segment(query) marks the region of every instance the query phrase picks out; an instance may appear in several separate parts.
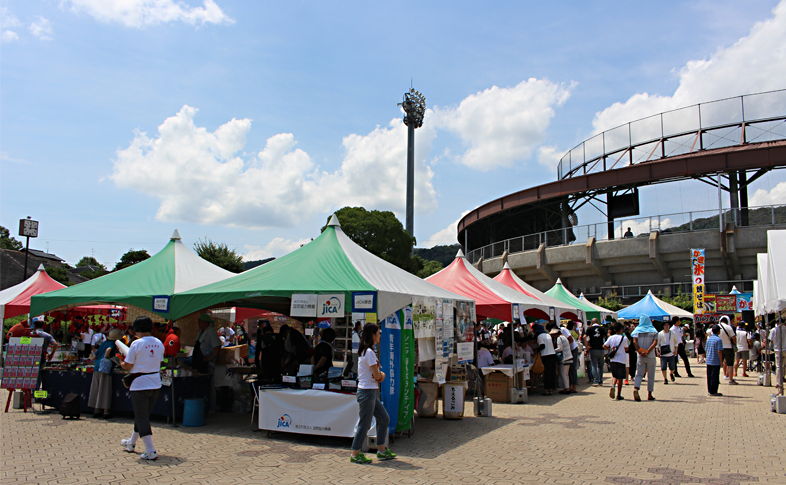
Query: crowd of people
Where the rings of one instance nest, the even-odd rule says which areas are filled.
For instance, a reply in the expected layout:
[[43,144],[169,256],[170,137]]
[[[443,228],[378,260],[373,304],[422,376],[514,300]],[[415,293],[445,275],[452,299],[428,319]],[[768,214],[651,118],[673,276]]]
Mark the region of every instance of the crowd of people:
[[737,376],[748,377],[748,371],[762,372],[766,354],[778,370],[777,387],[783,382],[783,367],[786,354],[786,327],[778,323],[768,334],[760,324],[754,326],[724,315],[718,323],[706,327],[698,323],[692,328],[676,317],[662,323],[661,330],[656,329],[649,317],[644,315],[637,321],[601,323],[596,317],[585,326],[583,322],[569,321],[560,326],[553,322],[517,325],[513,330],[509,324],[500,325],[494,331],[482,322],[477,332],[479,368],[505,363],[510,364],[514,356],[530,365],[530,388],[542,387],[542,395],[576,393],[581,352],[584,358],[584,373],[592,387],[604,387],[604,373],[611,373],[610,399],[624,400],[623,387],[633,384],[633,400],[641,401],[640,389],[643,381],[647,379],[647,400],[656,400],[653,394],[657,377],[656,367],[659,363],[663,385],[668,385],[683,377],[678,370],[678,364],[684,367],[686,377],[693,378],[688,352],[688,342],[692,339],[695,365],[707,365],[707,391],[710,396],[722,396],[718,389],[721,381],[729,385],[738,385]]

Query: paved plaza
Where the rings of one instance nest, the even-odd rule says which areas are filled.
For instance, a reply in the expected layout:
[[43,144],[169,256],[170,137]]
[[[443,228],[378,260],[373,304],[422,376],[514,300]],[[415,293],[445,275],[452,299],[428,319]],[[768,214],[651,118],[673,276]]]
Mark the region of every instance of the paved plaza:
[[739,378],[740,386],[721,385],[722,397],[707,397],[703,366],[695,366],[696,379],[682,378],[666,386],[659,380],[655,390],[656,402],[633,402],[631,385],[624,388],[625,402],[611,401],[608,387],[594,388],[583,385],[580,393],[569,396],[530,396],[529,405],[494,404],[494,418],[467,416],[462,420],[417,419],[413,436],[397,438],[391,447],[399,456],[398,460],[362,465],[349,464],[350,439],[327,438],[251,431],[249,415],[215,414],[203,428],[174,427],[161,421],[154,422],[154,438],[160,458],[153,463],[122,451],[118,441],[130,435],[132,420],[129,415],[106,422],[89,417],[65,422],[57,413],[41,414],[12,410],[2,416],[2,483],[69,484],[73,483],[246,484],[390,483],[397,484],[507,484],[514,483],[579,484],[611,483],[647,485],[785,483],[784,444],[786,437],[786,416],[770,413],[768,404],[773,388],[757,387],[755,377]]

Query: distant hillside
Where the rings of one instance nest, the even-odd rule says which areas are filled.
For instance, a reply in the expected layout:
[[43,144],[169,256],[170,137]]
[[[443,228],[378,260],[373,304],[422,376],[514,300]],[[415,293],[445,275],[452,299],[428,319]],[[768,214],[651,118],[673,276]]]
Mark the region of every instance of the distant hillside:
[[[767,225],[772,224],[773,216],[773,212],[771,208],[767,207],[757,209],[749,210],[748,213],[749,226]],[[714,229],[719,229],[718,215],[716,215],[711,217],[695,219],[693,223],[693,230]],[[782,206],[774,208],[775,224],[786,224],[786,206]],[[686,223],[678,226],[667,229],[673,232],[684,231],[690,230],[690,223]],[[732,220],[731,211],[726,211],[724,215],[725,220]]]
[[251,269],[264,264],[268,262],[272,261],[277,258],[272,257],[266,259],[260,260],[248,261],[244,261],[244,271]]
[[430,260],[440,262],[446,268],[455,258],[456,254],[461,247],[458,243],[451,245],[438,245],[431,248],[414,248],[414,254],[419,256],[425,260]]

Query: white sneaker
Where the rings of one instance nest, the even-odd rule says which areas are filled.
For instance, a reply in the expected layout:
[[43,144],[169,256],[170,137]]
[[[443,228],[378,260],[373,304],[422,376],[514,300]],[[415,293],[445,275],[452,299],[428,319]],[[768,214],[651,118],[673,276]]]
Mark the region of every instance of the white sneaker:
[[141,455],[141,458],[145,460],[155,460],[159,457],[158,456],[155,450],[151,452],[146,452]]
[[135,445],[131,444],[131,440],[129,439],[122,439],[121,442],[121,446],[123,446],[124,447],[126,452],[133,453],[135,450]]

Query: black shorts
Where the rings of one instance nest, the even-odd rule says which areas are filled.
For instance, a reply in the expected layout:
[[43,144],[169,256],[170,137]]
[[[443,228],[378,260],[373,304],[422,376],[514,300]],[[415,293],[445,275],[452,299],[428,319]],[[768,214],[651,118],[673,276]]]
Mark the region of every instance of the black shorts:
[[620,363],[616,362],[611,362],[610,364],[612,376],[617,379],[626,379],[626,368],[625,364]]
[[729,349],[723,348],[722,353],[726,366],[733,366],[734,364],[735,357],[735,353],[733,349]]

